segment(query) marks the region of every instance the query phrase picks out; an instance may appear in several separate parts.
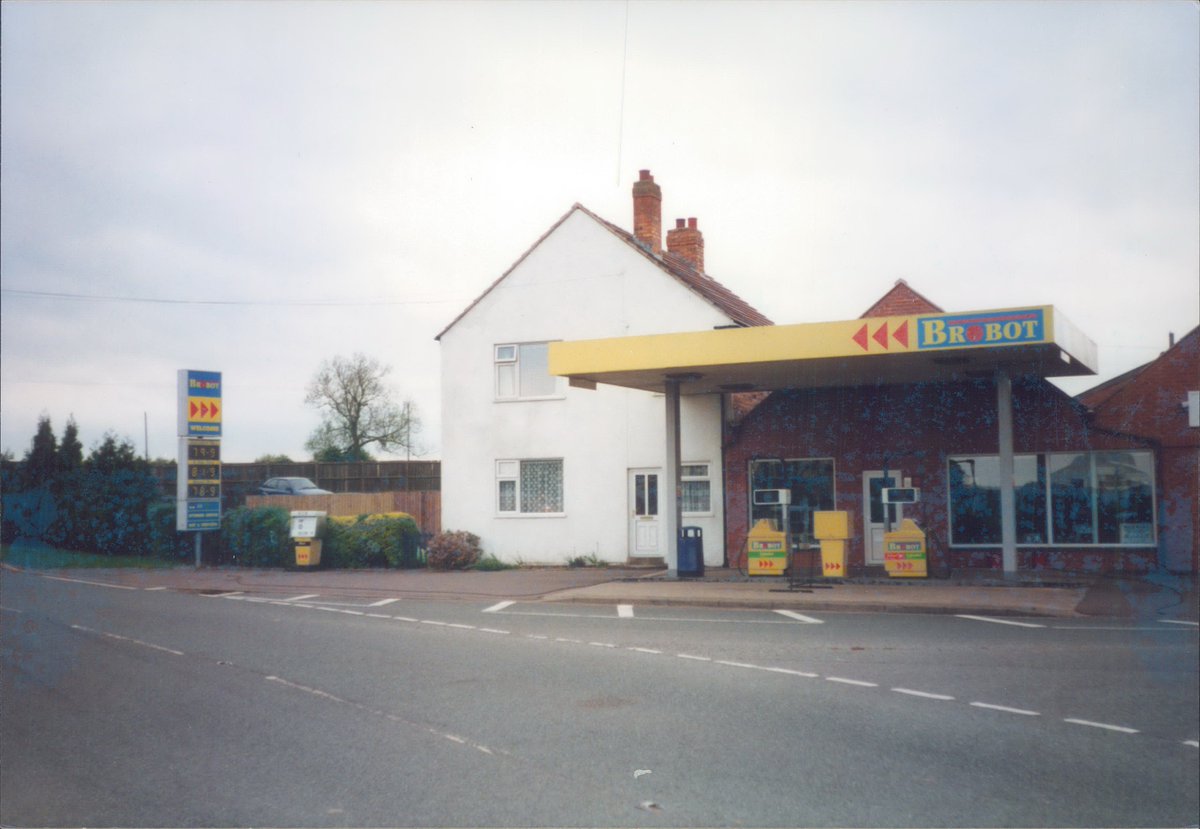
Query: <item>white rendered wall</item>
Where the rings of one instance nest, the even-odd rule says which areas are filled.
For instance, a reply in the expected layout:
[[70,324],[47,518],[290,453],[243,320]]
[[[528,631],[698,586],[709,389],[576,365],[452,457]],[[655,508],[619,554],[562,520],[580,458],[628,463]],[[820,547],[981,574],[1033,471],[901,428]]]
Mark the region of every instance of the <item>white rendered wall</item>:
[[[728,318],[581,211],[575,211],[505,278],[441,338],[443,433],[442,488],[442,527],[447,530],[468,530],[480,536],[485,551],[503,560],[530,563],[563,563],[577,556],[595,556],[610,563],[627,561],[629,544],[628,469],[664,467],[665,414],[663,396],[603,386],[593,391],[568,388],[563,380],[561,399],[496,402],[494,384],[494,345],[700,330],[730,323]],[[681,407],[683,461],[709,463],[713,513],[703,516],[685,515],[683,525],[703,528],[706,565],[722,564],[723,517],[720,398],[685,398]],[[496,506],[496,460],[563,458],[564,514],[560,516],[499,515]],[[664,492],[660,509],[668,508]]]

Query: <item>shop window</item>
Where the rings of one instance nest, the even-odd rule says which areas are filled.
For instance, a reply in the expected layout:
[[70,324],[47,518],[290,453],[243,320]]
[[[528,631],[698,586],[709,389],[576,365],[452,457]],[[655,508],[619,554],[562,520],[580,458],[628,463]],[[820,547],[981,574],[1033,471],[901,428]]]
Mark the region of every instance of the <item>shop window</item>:
[[[1017,545],[1057,544],[1068,545],[1151,545],[1155,543],[1153,456],[1147,451],[1126,451],[1019,455],[1014,458],[1014,472]],[[952,545],[995,545],[1001,543],[999,458],[995,456],[951,457],[948,462],[948,481]]]
[[502,460],[497,462],[497,509],[499,513],[511,515],[557,514],[563,513],[563,461],[559,459],[540,460]]
[[495,394],[497,400],[543,399],[561,396],[561,388],[558,378],[548,372],[548,344],[544,342],[537,343],[505,344],[494,346]]
[[781,505],[754,505],[753,492],[764,489],[788,489],[791,493],[791,503],[788,516],[790,533],[794,542],[804,545],[813,545],[817,543],[812,534],[813,524],[813,512],[835,509],[834,484],[834,464],[831,458],[816,459],[764,460],[750,462],[751,497],[750,501],[751,525],[760,519],[767,518],[782,523],[783,514]]
[[685,514],[712,514],[711,495],[711,481],[709,475],[710,465],[706,463],[683,464],[680,468],[680,476],[682,492],[682,509]]

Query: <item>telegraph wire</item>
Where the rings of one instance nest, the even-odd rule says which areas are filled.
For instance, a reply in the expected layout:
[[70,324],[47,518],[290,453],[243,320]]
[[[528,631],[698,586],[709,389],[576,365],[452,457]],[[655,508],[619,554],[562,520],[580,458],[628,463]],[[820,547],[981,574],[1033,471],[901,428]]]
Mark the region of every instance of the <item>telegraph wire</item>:
[[3,288],[0,294],[13,296],[87,302],[115,302],[174,305],[214,306],[319,307],[372,306],[383,305],[427,305],[444,304],[457,301],[453,299],[402,299],[392,298],[304,300],[290,299],[240,300],[208,299],[189,299],[87,294]]

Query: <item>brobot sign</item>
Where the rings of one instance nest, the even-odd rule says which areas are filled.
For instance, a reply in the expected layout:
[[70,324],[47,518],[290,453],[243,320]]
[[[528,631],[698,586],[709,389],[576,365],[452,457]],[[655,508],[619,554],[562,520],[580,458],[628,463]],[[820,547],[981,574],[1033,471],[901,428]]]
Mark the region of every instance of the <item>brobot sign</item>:
[[178,426],[179,446],[177,470],[177,531],[203,531],[220,529],[221,515],[221,469],[220,446],[222,406],[221,393],[221,376],[219,372],[180,370],[178,374]]

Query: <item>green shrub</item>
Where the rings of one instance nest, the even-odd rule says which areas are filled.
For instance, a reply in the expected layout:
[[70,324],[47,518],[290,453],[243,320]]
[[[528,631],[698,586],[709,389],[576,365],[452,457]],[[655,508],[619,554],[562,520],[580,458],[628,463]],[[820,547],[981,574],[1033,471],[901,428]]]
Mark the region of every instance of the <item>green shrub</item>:
[[177,514],[175,501],[160,500],[150,505],[147,512],[149,529],[148,534],[148,552],[158,558],[170,561],[188,561],[194,549],[194,540],[188,533],[176,531]]
[[474,565],[473,569],[480,571],[496,571],[512,569],[517,566],[503,561],[490,554],[483,557]]
[[479,561],[481,554],[479,537],[467,531],[449,531],[438,534],[430,541],[427,550],[427,563],[430,568],[439,570],[462,569],[470,568]]
[[364,515],[349,523],[342,521],[327,521],[322,538],[322,563],[333,568],[404,567],[416,567],[421,565],[419,550],[420,531],[412,517],[404,514],[390,515]]
[[223,516],[221,538],[223,556],[234,565],[253,567],[273,567],[294,565],[294,545],[289,536],[290,512],[280,507],[262,507],[254,508],[240,507],[228,512]]

